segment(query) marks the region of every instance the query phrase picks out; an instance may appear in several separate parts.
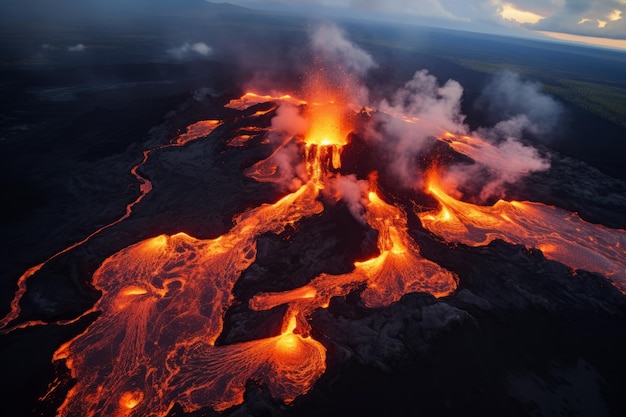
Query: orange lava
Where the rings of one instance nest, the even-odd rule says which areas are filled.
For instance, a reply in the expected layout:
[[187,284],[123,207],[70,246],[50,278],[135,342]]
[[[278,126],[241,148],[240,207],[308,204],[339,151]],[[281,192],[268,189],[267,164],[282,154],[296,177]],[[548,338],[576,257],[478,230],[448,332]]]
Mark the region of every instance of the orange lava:
[[288,402],[307,391],[325,370],[325,349],[318,341],[294,333],[295,319],[291,319],[283,334],[276,337],[216,348],[213,344],[222,330],[223,315],[233,301],[232,288],[242,272],[254,262],[256,254],[256,238],[266,232],[278,233],[303,218],[320,212],[323,206],[317,199],[327,172],[324,166],[332,165],[332,146],[307,146],[304,158],[309,181],[293,193],[273,204],[266,204],[240,215],[229,233],[212,240],[198,240],[182,233],[171,236],[159,236],[131,246],[108,258],[94,274],[93,285],[104,293],[95,308],[103,313],[88,329],[56,352],[55,359],[64,359],[77,381],[59,411],[60,415],[165,415],[174,403],[180,403],[187,412],[207,406],[222,410],[242,402],[246,382],[252,378],[262,380],[274,396]]
[[[318,342],[296,336],[293,342],[303,353],[297,362],[303,367],[291,370],[294,365],[290,358],[284,364],[279,353],[280,337],[223,347],[212,346],[222,330],[223,314],[233,301],[232,288],[241,273],[255,261],[257,236],[267,232],[280,233],[286,225],[293,224],[303,217],[319,213],[323,207],[316,199],[318,190],[312,181],[274,204],[266,204],[238,216],[231,232],[212,240],[198,240],[182,233],[171,236],[158,236],[131,246],[108,258],[94,274],[93,284],[104,293],[95,308],[103,313],[84,333],[57,351],[55,359],[64,359],[77,381],[60,410],[60,415],[118,415],[125,393],[139,389],[145,397],[132,408],[133,415],[165,415],[174,402],[179,402],[188,412],[209,405],[219,410],[242,402],[245,382],[253,377],[262,379],[277,397],[290,401],[313,383],[324,370],[325,350]],[[282,368],[290,375],[297,374],[299,380],[289,382],[280,378]],[[309,370],[304,370],[308,360],[312,363]]]
[[248,92],[239,98],[231,100],[225,107],[240,110],[244,110],[254,105],[269,102],[287,102],[298,106],[306,103],[305,101],[299,100],[289,95],[260,95],[252,92]]
[[[19,277],[17,284],[18,288],[11,302],[9,313],[0,320],[0,333],[8,333],[15,329],[45,324],[45,322],[39,320],[21,323],[9,328],[10,324],[19,317],[21,311],[20,302],[26,291],[29,278],[38,272],[47,264],[55,259],[88,242],[95,236],[129,218],[132,214],[134,209],[152,190],[152,184],[150,180],[139,173],[139,169],[147,162],[152,152],[172,147],[182,146],[191,141],[207,136],[222,122],[215,120],[196,122],[188,128],[186,133],[171,140],[170,144],[156,147],[142,151],[142,160],[129,170],[139,184],[139,195],[131,202],[126,205],[125,213],[117,219],[97,229],[81,240],[70,245],[50,257],[43,262],[29,269]],[[75,319],[59,321],[56,324],[69,324],[94,311],[93,307]]]
[[[341,165],[341,148],[347,141],[349,126],[343,107],[323,95],[319,103],[306,108],[305,114],[313,123],[302,139],[302,160],[307,181],[295,191],[273,204],[265,204],[237,216],[230,232],[211,240],[199,240],[182,233],[171,236],[158,236],[133,245],[108,258],[94,274],[93,285],[103,292],[94,309],[103,313],[85,332],[64,345],[55,353],[54,360],[64,359],[77,382],[58,411],[61,416],[130,415],[166,415],[174,403],[178,403],[188,412],[207,406],[220,411],[242,402],[246,382],[251,379],[262,381],[274,397],[289,402],[307,392],[325,370],[325,347],[309,336],[307,318],[314,309],[327,306],[332,296],[344,296],[364,283],[367,287],[362,296],[367,306],[386,306],[409,292],[426,291],[438,296],[447,295],[456,288],[456,279],[451,273],[420,256],[418,247],[409,236],[405,213],[380,199],[374,191],[370,193],[366,219],[379,233],[380,257],[356,264],[353,272],[338,276],[323,274],[304,287],[282,293],[257,295],[249,302],[253,308],[264,309],[280,304],[288,304],[282,332],[278,336],[225,346],[213,345],[222,331],[224,313],[233,304],[232,288],[242,272],[254,262],[256,255],[256,240],[263,232],[279,233],[302,218],[320,213],[324,209],[318,198],[326,182]],[[257,179],[272,181],[275,169],[271,157],[256,166]],[[192,126],[185,135],[192,137],[218,125],[212,122]],[[231,106],[238,109],[265,97],[247,94]],[[184,138],[176,144],[188,143]]]
[[585,222],[576,214],[554,207],[535,202],[499,201],[492,206],[479,206],[457,200],[444,192],[433,176],[428,186],[428,190],[438,201],[441,207],[438,212],[417,213],[425,228],[448,241],[461,243],[472,246],[483,246],[495,239],[501,239],[511,243],[539,249],[544,253],[545,257],[562,263],[572,268],[586,270],[604,275],[611,279],[622,292],[626,292],[626,231]]
[[[343,297],[365,284],[365,289],[361,296],[367,307],[382,307],[399,300],[403,295],[414,292],[426,292],[438,297],[449,295],[456,289],[457,280],[454,274],[421,256],[418,247],[409,235],[405,212],[396,207],[386,203],[374,192],[370,192],[366,216],[368,223],[379,232],[377,244],[381,254],[375,258],[362,262],[354,262],[355,269],[350,273],[339,275],[322,274],[303,287],[288,291],[276,293],[261,293],[250,299],[250,307],[255,310],[266,310],[282,304],[287,304],[291,313],[304,319],[318,308],[326,308],[332,297],[338,296]],[[306,322],[302,321],[302,326],[306,328]]]
[[[310,336],[309,318],[316,309],[327,307],[333,297],[343,297],[360,288],[362,302],[370,308],[388,306],[410,292],[424,292],[440,298],[456,291],[458,279],[453,273],[422,256],[417,242],[409,234],[407,215],[402,208],[382,199],[373,180],[365,202],[364,221],[378,231],[378,257],[355,263],[352,272],[339,275],[321,274],[305,285],[288,291],[256,294],[249,302],[250,309],[263,310],[286,304],[281,332],[277,336],[223,346],[214,346],[223,329],[224,314],[235,302],[232,291],[239,277],[256,259],[258,237],[266,232],[278,234],[305,218],[323,212],[320,194],[330,180],[339,178],[342,148],[348,143],[353,115],[360,110],[347,105],[339,93],[315,78],[307,87],[307,102],[288,96],[267,96],[248,93],[226,105],[242,111],[256,104],[268,102],[296,104],[308,127],[303,135],[284,139],[269,157],[248,169],[245,174],[257,180],[276,183],[284,178],[284,169],[300,169],[295,190],[273,204],[264,204],[236,216],[232,230],[215,239],[203,240],[181,233],[170,236],[162,235],[139,242],[107,258],[93,276],[93,284],[103,294],[92,310],[102,313],[84,333],[58,348],[53,360],[64,360],[76,382],[59,409],[59,416],[166,416],[176,402],[188,413],[208,406],[220,412],[243,402],[246,384],[250,379],[262,382],[273,396],[287,403],[308,392],[326,369],[326,348]],[[597,272],[611,278],[617,287],[626,293],[626,232],[584,222],[575,214],[539,203],[499,201],[488,208],[459,201],[444,192],[435,176],[430,176],[426,190],[440,203],[440,210],[417,214],[425,228],[446,240],[474,246],[485,245],[497,238],[542,250],[546,257],[575,268]],[[168,145],[144,151],[142,161],[130,169],[140,186],[140,196],[128,206],[124,216],[50,258],[63,254],[130,216],[134,206],[153,189],[150,181],[138,172],[154,151],[172,146],[180,146],[210,134],[223,121],[207,120],[192,125]],[[498,148],[480,139],[446,132],[438,139],[478,162],[506,163]],[[26,288],[26,281],[46,263],[30,268],[21,278],[11,313],[0,322],[3,329],[19,316],[19,301]],[[241,129],[227,144],[240,147],[264,129],[252,126]],[[298,166],[280,166],[286,152],[298,162]],[[267,115],[274,107],[246,116],[250,118]],[[409,124],[419,120],[406,119]]]
[[216,128],[222,124],[222,121],[218,120],[205,120],[203,121],[197,122],[187,127],[187,131],[179,136],[173,140],[173,144],[174,143],[181,146],[189,142],[208,135],[213,132]]

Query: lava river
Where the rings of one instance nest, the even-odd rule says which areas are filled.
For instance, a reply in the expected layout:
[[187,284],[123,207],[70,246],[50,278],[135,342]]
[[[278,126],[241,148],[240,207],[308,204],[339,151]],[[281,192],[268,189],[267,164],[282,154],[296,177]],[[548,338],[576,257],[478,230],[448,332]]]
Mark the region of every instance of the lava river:
[[622,292],[626,293],[626,231],[585,222],[576,214],[554,207],[535,202],[498,201],[492,206],[480,206],[457,200],[446,193],[438,183],[436,175],[432,175],[426,190],[440,203],[440,211],[417,213],[425,228],[448,241],[461,243],[472,246],[485,245],[497,238],[514,244],[521,244],[527,247],[540,249],[547,258],[560,262],[574,269],[582,269],[601,274],[611,279]]
[[[103,293],[94,308],[102,314],[86,331],[57,350],[53,359],[64,360],[76,381],[59,410],[60,416],[131,415],[166,415],[175,402],[188,412],[209,406],[218,411],[242,403],[246,382],[253,379],[263,382],[273,396],[288,402],[307,392],[325,370],[326,349],[309,335],[307,319],[313,310],[327,306],[331,296],[346,296],[358,286],[366,286],[361,298],[369,306],[386,306],[408,292],[425,291],[438,296],[449,295],[456,287],[456,278],[452,273],[421,257],[417,246],[409,236],[405,212],[379,199],[373,183],[368,199],[366,218],[368,223],[379,232],[378,244],[380,255],[368,261],[355,263],[353,272],[337,276],[323,274],[304,287],[281,294],[259,294],[251,300],[251,308],[259,310],[282,304],[288,305],[280,334],[270,338],[223,346],[214,346],[222,331],[224,314],[234,301],[232,290],[241,273],[255,261],[257,237],[264,233],[281,233],[287,225],[295,225],[300,219],[320,213],[324,208],[318,197],[335,170],[341,165],[341,152],[351,128],[343,106],[325,96],[303,110],[310,126],[301,139],[307,180],[295,191],[273,204],[265,204],[239,215],[228,233],[212,240],[199,240],[182,233],[171,236],[162,235],[135,244],[106,259],[93,276],[93,285]],[[277,168],[271,156],[253,167],[249,175],[259,180],[271,181]],[[244,109],[256,103],[267,101],[268,97],[247,94],[229,106]],[[301,101],[285,96],[270,99],[300,105]],[[216,120],[194,125],[194,129],[220,125]]]
[[[363,221],[378,232],[376,257],[355,263],[351,272],[341,275],[321,274],[303,286],[288,291],[260,293],[250,299],[249,308],[259,311],[286,304],[280,335],[231,345],[214,345],[222,332],[225,313],[236,301],[232,290],[243,272],[256,261],[258,237],[265,233],[281,234],[287,226],[297,228],[298,221],[321,213],[324,209],[320,196],[340,175],[343,148],[348,142],[356,107],[322,86],[303,101],[289,96],[270,97],[248,93],[225,106],[248,115],[252,122],[227,143],[232,147],[242,146],[262,132],[252,120],[286,105],[300,113],[308,125],[302,133],[287,136],[277,143],[265,140],[260,146],[274,146],[273,153],[244,172],[256,180],[277,183],[284,179],[281,152],[292,149],[301,154],[302,172],[297,172],[299,180],[290,184],[290,193],[274,203],[257,206],[235,217],[233,229],[218,238],[202,241],[184,233],[157,236],[137,243],[107,258],[95,273],[92,282],[103,294],[92,310],[102,313],[85,331],[55,351],[54,360],[64,360],[75,382],[58,411],[59,416],[165,416],[177,402],[187,413],[207,406],[220,411],[243,402],[246,383],[250,380],[261,381],[273,396],[287,403],[308,392],[326,369],[326,348],[311,336],[309,318],[316,309],[328,307],[332,297],[343,297],[359,288],[362,301],[368,307],[385,307],[411,292],[425,292],[441,298],[456,291],[458,276],[422,256],[418,245],[410,235],[406,211],[385,201],[372,178],[363,196]],[[426,229],[447,241],[477,246],[498,238],[543,250],[545,256],[575,268],[598,272],[614,280],[623,291],[626,285],[625,261],[626,232],[586,223],[575,215],[537,203],[499,201],[492,207],[481,207],[454,199],[440,187],[433,175],[425,190],[439,202],[440,210],[416,213]],[[486,143],[456,138],[450,133],[439,138],[455,150],[479,161],[499,156]],[[223,121],[211,120],[194,123],[168,146],[183,146],[190,141],[207,137]],[[4,327],[19,315],[19,301],[28,277],[38,271],[30,269],[23,277],[10,314],[0,323]],[[137,169],[160,147],[145,151],[141,163],[131,169],[141,185],[141,198],[152,189],[149,180],[140,176]],[[272,101],[271,108],[252,113],[251,106]]]

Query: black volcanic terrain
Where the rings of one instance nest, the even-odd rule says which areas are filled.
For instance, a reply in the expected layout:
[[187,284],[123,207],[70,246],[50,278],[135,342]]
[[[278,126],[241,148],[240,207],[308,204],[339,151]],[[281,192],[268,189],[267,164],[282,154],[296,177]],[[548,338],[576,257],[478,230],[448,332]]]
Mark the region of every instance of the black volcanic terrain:
[[[75,20],[40,26],[27,33],[20,30],[18,13],[14,25],[1,28],[0,101],[0,185],[3,196],[0,317],[10,317],[19,277],[32,267],[44,263],[28,281],[17,316],[4,325],[0,335],[1,404],[7,416],[54,416],[76,384],[64,359],[52,360],[58,348],[107,318],[107,312],[92,307],[107,296],[92,280],[103,262],[148,239],[182,233],[199,240],[214,240],[234,230],[236,217],[289,196],[291,190],[271,182],[257,181],[244,173],[277,149],[268,132],[279,111],[271,98],[241,109],[225,106],[248,91],[298,93],[310,71],[307,20],[287,15],[276,16],[228,5],[191,4],[172,16],[170,2],[163,1],[155,15],[133,14],[129,22]],[[286,405],[261,377],[246,380],[243,403],[216,411],[208,405],[189,413],[176,402],[167,416],[343,416],[347,415],[498,416],[626,416],[622,382],[626,369],[626,296],[607,276],[557,262],[542,250],[497,239],[479,246],[450,242],[427,229],[417,215],[439,209],[436,197],[407,189],[383,170],[383,158],[366,142],[366,128],[376,114],[364,110],[355,116],[354,129],[333,173],[366,181],[371,171],[377,171],[380,198],[406,215],[407,234],[425,259],[454,274],[456,290],[438,298],[424,291],[409,292],[388,305],[371,307],[364,300],[368,283],[362,283],[307,316],[308,335],[325,349],[326,369],[305,393]],[[349,37],[379,63],[363,77],[373,103],[390,95],[425,67],[443,83],[452,78],[464,86],[461,109],[471,129],[494,125],[493,116],[481,103],[482,93],[496,72],[517,71],[541,85],[564,109],[551,132],[529,132],[523,140],[551,157],[549,170],[533,172],[506,188],[507,200],[536,201],[577,213],[587,222],[615,229],[626,229],[626,172],[623,167],[625,127],[621,114],[606,113],[606,103],[590,107],[588,98],[610,88],[625,89],[626,54],[436,29],[390,27],[343,22]],[[309,285],[319,276],[351,274],[356,264],[380,255],[379,231],[354,215],[348,202],[319,197],[322,210],[298,219],[277,232],[264,230],[255,238],[255,256],[233,283],[231,303],[223,311],[223,328],[213,344],[219,349],[280,336],[289,307],[285,303],[259,312],[249,306],[256,294],[291,291]],[[441,142],[415,164],[426,166],[435,158],[449,165],[469,160]],[[184,144],[175,142],[198,122],[218,119],[220,123]],[[172,53],[178,46],[199,42],[211,46],[212,53]],[[577,82],[589,83],[582,99],[567,88]],[[214,300],[202,294],[206,317]],[[68,46],[85,44],[83,52],[69,52]],[[250,138],[237,144],[243,133]]]

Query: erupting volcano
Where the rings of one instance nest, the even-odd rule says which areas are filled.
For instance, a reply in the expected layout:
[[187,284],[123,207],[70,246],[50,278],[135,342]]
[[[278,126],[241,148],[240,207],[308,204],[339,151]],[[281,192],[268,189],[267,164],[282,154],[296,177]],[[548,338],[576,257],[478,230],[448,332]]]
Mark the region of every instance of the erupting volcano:
[[[508,137],[499,145],[469,134],[461,119],[448,118],[444,127],[427,115],[438,103],[412,104],[413,112],[399,107],[412,100],[405,94],[397,103],[387,102],[375,108],[367,108],[346,89],[317,74],[308,81],[301,95],[266,95],[249,92],[224,104],[224,116],[195,122],[167,144],[144,150],[142,160],[129,170],[140,185],[140,196],[127,206],[125,215],[22,274],[10,313],[0,322],[3,332],[47,323],[21,320],[20,304],[29,280],[42,266],[130,217],[135,206],[149,193],[157,192],[140,170],[154,154],[200,141],[215,141],[218,128],[229,132],[223,144],[234,153],[253,144],[270,156],[241,167],[247,178],[274,185],[281,199],[252,207],[234,217],[230,230],[214,239],[199,239],[184,233],[160,235],[133,244],[105,259],[92,277],[92,285],[102,293],[98,302],[84,315],[97,311],[100,315],[84,332],[58,348],[52,360],[64,362],[75,382],[58,409],[58,416],[167,416],[177,403],[186,413],[209,407],[219,412],[243,403],[247,383],[252,380],[266,387],[271,396],[288,404],[307,394],[326,371],[329,337],[318,339],[310,324],[313,313],[329,307],[333,298],[356,294],[366,309],[386,308],[410,293],[424,293],[440,299],[456,292],[460,276],[425,255],[411,230],[413,220],[445,245],[485,246],[496,239],[540,250],[548,258],[571,267],[601,274],[626,293],[626,231],[585,222],[575,214],[536,202],[500,201],[491,206],[480,206],[452,197],[460,195],[454,182],[439,180],[459,167],[433,151],[420,166],[416,158],[437,145],[456,158],[466,158],[511,183],[519,175],[546,169],[550,165],[531,148]],[[279,334],[237,343],[219,343],[227,311],[242,302],[233,294],[237,281],[257,260],[259,238],[264,235],[294,236],[304,220],[321,216],[326,209],[342,202],[352,214],[354,223],[373,236],[369,249],[354,257],[347,272],[321,272],[302,285],[275,291],[259,291],[244,301],[253,315],[268,310],[283,312]],[[387,131],[405,152],[391,172],[409,167],[408,184],[399,198],[384,188],[374,169],[347,173],[344,167],[345,148],[356,139],[373,153]],[[535,166],[510,168],[507,154],[512,148],[534,160]],[[450,82],[443,87],[432,87],[436,99],[455,97],[455,85]],[[417,145],[405,146],[403,136],[415,128],[426,138]],[[377,124],[386,127],[370,140],[361,138]],[[416,78],[431,82],[427,73],[417,73]],[[79,318],[56,322],[63,325]],[[447,131],[456,127],[459,134]]]

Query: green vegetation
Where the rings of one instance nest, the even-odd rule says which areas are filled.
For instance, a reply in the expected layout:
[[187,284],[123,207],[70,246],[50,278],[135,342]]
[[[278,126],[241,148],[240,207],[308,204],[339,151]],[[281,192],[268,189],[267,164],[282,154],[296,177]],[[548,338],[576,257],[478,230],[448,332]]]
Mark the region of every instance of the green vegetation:
[[616,124],[621,126],[626,127],[626,89],[596,83],[579,81],[567,79],[557,80],[557,85],[548,85],[544,87],[546,91],[567,101],[574,103],[599,116],[611,121]]
[[[508,70],[542,81],[544,90],[549,93],[567,102],[577,105],[598,116],[606,119],[619,126],[626,127],[626,89],[609,84],[605,81],[592,79],[580,80],[580,74],[575,73],[559,68],[534,67],[511,63],[496,63],[485,61],[471,60],[447,56],[445,59],[465,68],[478,72],[489,74],[493,74]],[[553,75],[550,78],[547,74]]]

